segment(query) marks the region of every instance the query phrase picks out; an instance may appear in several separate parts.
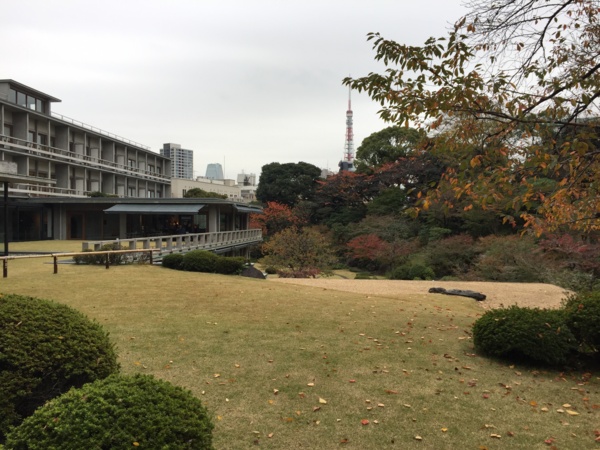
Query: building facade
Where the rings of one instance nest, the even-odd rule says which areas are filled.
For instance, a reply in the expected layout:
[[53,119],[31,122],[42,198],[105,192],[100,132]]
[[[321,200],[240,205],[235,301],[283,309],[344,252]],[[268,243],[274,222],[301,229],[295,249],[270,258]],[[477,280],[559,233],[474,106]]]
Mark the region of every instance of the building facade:
[[[148,147],[53,112],[51,106],[60,100],[9,78],[0,82],[0,191],[5,200],[0,211],[0,234],[4,242],[52,239],[122,239],[134,236],[155,235],[161,233],[219,233],[218,239],[227,239],[220,234],[248,228],[248,214],[261,212],[259,208],[251,208],[236,203],[237,197],[231,200],[181,199],[171,198],[172,157],[155,153]],[[178,154],[191,156],[191,150],[182,149],[176,144],[164,144],[180,150]],[[191,179],[192,160],[187,158],[186,168]]]
[[162,198],[170,196],[170,160],[152,151],[148,147],[52,112],[51,105],[60,100],[12,80],[0,80],[0,160],[17,163],[18,174],[30,177],[30,183],[13,183],[10,187],[10,197],[54,196],[59,197],[85,197],[95,192],[122,197]]
[[160,151],[161,155],[171,159],[171,178],[189,179],[193,179],[193,150],[184,149],[183,150],[179,144],[169,143],[165,143]]

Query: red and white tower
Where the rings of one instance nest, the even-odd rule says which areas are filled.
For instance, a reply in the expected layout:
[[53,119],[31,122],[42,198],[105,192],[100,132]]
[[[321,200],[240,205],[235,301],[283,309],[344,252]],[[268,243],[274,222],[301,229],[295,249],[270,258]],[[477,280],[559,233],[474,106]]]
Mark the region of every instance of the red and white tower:
[[340,170],[354,171],[354,151],[353,128],[353,112],[351,106],[351,89],[349,88],[348,104],[348,108],[346,114],[346,130],[344,150],[344,155],[342,160],[339,165]]

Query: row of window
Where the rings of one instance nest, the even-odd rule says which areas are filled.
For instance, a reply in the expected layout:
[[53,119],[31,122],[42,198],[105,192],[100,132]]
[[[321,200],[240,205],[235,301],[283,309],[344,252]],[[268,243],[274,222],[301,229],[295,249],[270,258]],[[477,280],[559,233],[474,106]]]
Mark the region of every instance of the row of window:
[[29,94],[24,93],[10,87],[9,92],[8,101],[23,107],[42,113],[46,113],[45,102],[38,98]]

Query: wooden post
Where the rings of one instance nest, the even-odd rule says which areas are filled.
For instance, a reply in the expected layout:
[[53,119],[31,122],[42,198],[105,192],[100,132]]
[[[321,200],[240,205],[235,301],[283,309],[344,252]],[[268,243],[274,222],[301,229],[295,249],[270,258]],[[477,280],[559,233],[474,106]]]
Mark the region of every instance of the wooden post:
[[106,254],[105,265],[106,269],[109,269],[109,253]]
[[4,259],[3,262],[3,278],[7,278],[7,259]]
[[54,262],[54,274],[57,274],[58,271],[57,256],[53,256]]

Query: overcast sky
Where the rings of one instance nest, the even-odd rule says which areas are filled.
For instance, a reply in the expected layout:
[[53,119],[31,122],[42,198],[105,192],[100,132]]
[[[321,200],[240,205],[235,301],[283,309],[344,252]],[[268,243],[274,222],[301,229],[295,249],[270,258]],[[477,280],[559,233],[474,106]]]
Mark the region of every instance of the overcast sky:
[[[372,45],[365,40],[368,32],[381,32],[386,38],[417,45],[431,36],[439,36],[464,13],[460,0],[217,0],[102,0],[22,0],[3,3],[0,40],[3,44],[0,78],[13,79],[62,100],[52,106],[55,112],[151,147],[156,152],[168,141],[194,151],[194,176],[204,176],[208,162],[224,164],[226,178],[234,178],[241,172],[258,174],[264,164],[304,161],[336,172],[343,156],[348,89],[341,84],[344,76],[362,76],[384,67],[373,59]],[[352,93],[355,149],[365,137],[388,126],[377,117],[378,106],[364,94]]]

